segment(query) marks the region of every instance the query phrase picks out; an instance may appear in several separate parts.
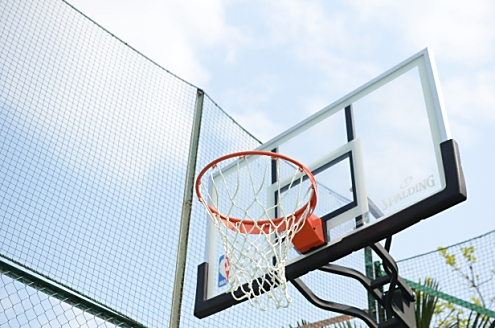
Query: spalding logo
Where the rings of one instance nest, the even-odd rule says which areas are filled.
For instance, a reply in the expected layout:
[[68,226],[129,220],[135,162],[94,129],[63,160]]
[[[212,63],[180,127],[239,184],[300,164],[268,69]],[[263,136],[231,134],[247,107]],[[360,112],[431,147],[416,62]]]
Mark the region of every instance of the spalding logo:
[[413,180],[411,176],[408,177],[401,182],[400,187],[402,190],[394,195],[382,199],[382,205],[383,203],[382,209],[385,210],[393,205],[406,198],[414,194],[422,191],[428,188],[435,186],[435,181],[433,175],[430,176],[415,184],[411,186],[410,185]]

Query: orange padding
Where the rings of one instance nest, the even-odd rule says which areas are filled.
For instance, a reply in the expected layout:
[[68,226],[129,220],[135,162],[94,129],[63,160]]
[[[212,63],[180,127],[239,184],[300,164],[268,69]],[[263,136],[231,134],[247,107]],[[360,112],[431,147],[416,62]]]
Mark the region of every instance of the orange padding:
[[312,213],[307,219],[303,227],[294,237],[292,241],[295,248],[301,253],[305,253],[316,247],[317,247],[325,243],[322,220]]

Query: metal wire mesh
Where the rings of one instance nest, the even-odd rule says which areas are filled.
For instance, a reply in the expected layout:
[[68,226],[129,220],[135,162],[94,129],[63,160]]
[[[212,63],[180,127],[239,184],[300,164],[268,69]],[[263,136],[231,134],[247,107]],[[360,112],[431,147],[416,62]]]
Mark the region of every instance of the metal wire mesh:
[[144,327],[134,320],[114,311],[103,305],[82,295],[75,293],[68,287],[61,286],[37,273],[33,272],[26,268],[3,258],[0,262],[0,309],[0,326],[5,327],[79,327],[83,326],[92,327]]
[[439,290],[425,291],[439,298],[437,313],[434,317],[434,326],[448,325],[457,315],[464,319],[468,317],[471,312],[476,312],[488,315],[495,319],[495,259],[491,253],[495,246],[495,230],[483,235],[451,246],[441,247],[435,251],[398,261],[400,275],[410,281],[412,286],[422,288],[426,278],[432,279],[439,283]]
[[90,314],[79,309],[77,305],[70,305],[59,300],[59,299],[26,284],[17,281],[5,275],[0,275],[0,294],[2,311],[0,313],[0,325],[8,327],[80,327],[84,326],[91,327],[116,327],[115,325],[108,323],[94,315]]
[[177,232],[181,209],[187,153],[197,89],[158,66],[117,39],[62,1],[0,1],[0,115],[1,132],[0,169],[0,251],[2,255],[16,261],[149,326],[162,326],[169,318],[170,296],[174,288],[173,279],[177,248]]

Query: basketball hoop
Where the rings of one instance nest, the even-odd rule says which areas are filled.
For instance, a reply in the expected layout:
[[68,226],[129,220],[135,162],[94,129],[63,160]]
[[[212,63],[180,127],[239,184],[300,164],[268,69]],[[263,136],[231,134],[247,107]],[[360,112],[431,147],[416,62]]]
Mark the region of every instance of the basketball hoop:
[[[230,262],[229,289],[236,300],[248,299],[251,304],[267,311],[269,299],[274,301],[276,308],[287,307],[291,302],[285,277],[285,263],[295,236],[306,226],[306,230],[318,230],[312,224],[305,224],[308,218],[316,218],[313,214],[317,201],[316,182],[310,170],[300,163],[282,154],[264,151],[243,151],[221,157],[207,165],[198,175],[195,188],[199,200],[205,207],[221,237],[225,253]],[[283,170],[285,179],[280,179]],[[262,294],[267,295],[262,302]],[[321,231],[319,242],[323,239]],[[243,287],[246,283],[248,288]]]

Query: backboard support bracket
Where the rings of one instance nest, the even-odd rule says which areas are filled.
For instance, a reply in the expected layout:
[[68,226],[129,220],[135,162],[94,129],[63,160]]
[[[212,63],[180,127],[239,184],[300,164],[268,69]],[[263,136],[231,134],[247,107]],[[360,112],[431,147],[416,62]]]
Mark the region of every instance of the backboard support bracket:
[[[328,264],[323,266],[318,270],[351,278],[356,280],[364,286],[369,293],[385,310],[387,316],[387,320],[380,323],[370,314],[363,310],[347,305],[324,300],[315,295],[303,282],[300,278],[293,279],[291,282],[306,299],[314,305],[322,309],[353,316],[363,320],[369,327],[376,328],[403,328],[412,328],[416,327],[415,314],[414,309],[415,295],[413,291],[398,275],[398,266],[387,250],[379,243],[375,243],[371,247],[382,260],[386,275],[374,280],[370,279],[360,272],[349,268],[332,264]],[[385,284],[389,284],[389,290],[385,293],[381,293],[381,289]]]

